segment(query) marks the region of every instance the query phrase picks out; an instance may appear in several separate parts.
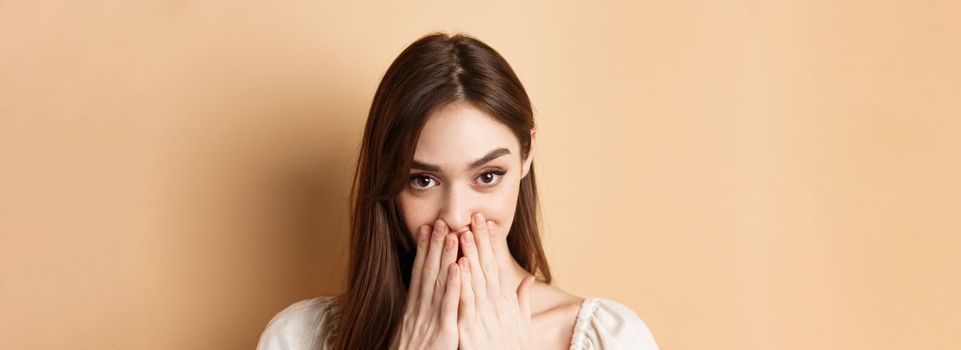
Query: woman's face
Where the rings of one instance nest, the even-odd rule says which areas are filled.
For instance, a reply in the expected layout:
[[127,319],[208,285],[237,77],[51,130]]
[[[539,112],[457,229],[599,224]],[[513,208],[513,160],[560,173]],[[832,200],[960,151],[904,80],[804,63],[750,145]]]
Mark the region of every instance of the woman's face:
[[493,221],[500,237],[505,237],[513,220],[521,179],[528,173],[533,155],[533,130],[531,150],[526,160],[521,159],[519,141],[509,128],[466,102],[458,101],[442,107],[429,116],[420,134],[407,183],[397,198],[411,238],[422,225],[433,225],[439,219],[448,225],[451,232],[459,236],[470,229],[471,214],[479,212],[489,221]]

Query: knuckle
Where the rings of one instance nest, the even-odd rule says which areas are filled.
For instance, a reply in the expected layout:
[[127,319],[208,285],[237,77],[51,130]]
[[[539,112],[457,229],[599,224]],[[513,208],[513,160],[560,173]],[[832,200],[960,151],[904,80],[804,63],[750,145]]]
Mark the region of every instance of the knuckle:
[[486,262],[482,262],[482,268],[485,272],[489,273],[492,272],[496,272],[496,265],[491,261],[484,261]]
[[484,296],[487,289],[487,287],[485,281],[481,280],[474,280],[473,283],[473,287],[474,293],[475,295]]
[[445,293],[443,292],[447,290],[447,284],[445,283],[443,278],[438,278],[434,283],[434,293],[440,294],[444,294]]
[[426,309],[427,303],[430,299],[429,295],[425,294],[426,293],[421,293],[416,301],[412,311],[415,316],[419,317],[423,314]]

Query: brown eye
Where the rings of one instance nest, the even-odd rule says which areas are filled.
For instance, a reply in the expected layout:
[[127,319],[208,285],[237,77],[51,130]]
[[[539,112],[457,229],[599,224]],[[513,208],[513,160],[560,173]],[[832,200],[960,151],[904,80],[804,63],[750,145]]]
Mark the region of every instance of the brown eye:
[[431,182],[437,182],[433,178],[426,176],[420,175],[416,175],[411,177],[411,184],[414,188],[420,190],[424,190],[433,187]]
[[486,173],[481,175],[481,181],[488,184],[494,182],[492,181],[496,180],[495,174],[491,173]]
[[486,186],[490,186],[494,185],[499,182],[502,177],[506,172],[501,170],[492,170],[483,173],[477,178],[480,183]]

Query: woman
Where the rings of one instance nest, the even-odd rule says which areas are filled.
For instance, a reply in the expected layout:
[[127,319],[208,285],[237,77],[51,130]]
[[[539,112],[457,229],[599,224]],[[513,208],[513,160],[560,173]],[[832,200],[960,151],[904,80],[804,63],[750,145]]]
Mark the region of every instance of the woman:
[[504,58],[486,44],[463,34],[451,36],[439,33],[422,37],[404,50],[389,67],[375,94],[367,121],[352,190],[350,257],[345,293],[337,297],[319,297],[295,303],[276,315],[263,331],[258,349],[654,349],[658,348],[645,324],[630,308],[608,299],[576,297],[551,285],[551,274],[539,239],[537,194],[533,164],[534,125],[532,107],[524,88]]

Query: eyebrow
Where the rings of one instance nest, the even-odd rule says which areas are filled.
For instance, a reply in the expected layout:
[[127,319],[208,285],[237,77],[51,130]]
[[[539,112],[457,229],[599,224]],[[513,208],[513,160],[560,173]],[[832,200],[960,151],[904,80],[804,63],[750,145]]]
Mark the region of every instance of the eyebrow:
[[[505,148],[499,148],[491,151],[484,156],[473,162],[468,166],[467,171],[481,166],[501,156],[506,155],[511,153],[509,149]],[[441,170],[439,166],[422,162],[413,159],[411,168],[429,171],[440,172]]]

